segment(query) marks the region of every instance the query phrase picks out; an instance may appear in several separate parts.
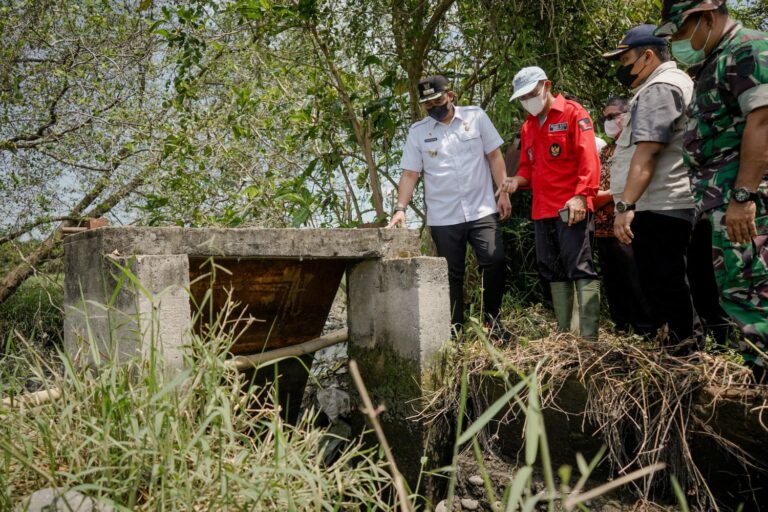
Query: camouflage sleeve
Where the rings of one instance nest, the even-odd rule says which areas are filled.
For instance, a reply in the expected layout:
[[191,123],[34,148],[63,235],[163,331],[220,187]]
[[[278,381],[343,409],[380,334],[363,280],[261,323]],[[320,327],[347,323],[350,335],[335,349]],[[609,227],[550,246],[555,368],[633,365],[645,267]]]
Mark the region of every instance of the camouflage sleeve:
[[733,55],[732,67],[727,74],[730,88],[738,100],[742,113],[746,115],[759,108],[768,106],[768,39],[762,39],[748,42],[736,51]]

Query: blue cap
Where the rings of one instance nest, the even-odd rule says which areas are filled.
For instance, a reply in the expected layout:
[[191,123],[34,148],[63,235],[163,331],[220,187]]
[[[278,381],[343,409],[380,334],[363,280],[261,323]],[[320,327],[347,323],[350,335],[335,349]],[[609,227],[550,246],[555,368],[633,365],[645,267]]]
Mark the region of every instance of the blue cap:
[[512,96],[510,97],[510,101],[514,100],[531,92],[532,92],[540,81],[548,79],[544,70],[539,67],[534,66],[524,68],[516,74],[513,80],[513,87],[514,91]]
[[615,60],[622,54],[631,49],[644,46],[668,46],[667,38],[654,36],[657,26],[652,24],[644,24],[633,28],[628,31],[616,49],[603,54],[603,57],[610,60]]

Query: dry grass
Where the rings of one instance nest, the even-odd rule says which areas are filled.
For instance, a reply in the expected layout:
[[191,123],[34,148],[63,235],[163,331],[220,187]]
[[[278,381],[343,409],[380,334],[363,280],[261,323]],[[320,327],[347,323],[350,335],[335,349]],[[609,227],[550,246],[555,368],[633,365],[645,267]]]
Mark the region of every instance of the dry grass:
[[[558,394],[568,380],[577,379],[586,390],[586,407],[580,418],[596,429],[607,448],[607,459],[612,473],[618,477],[638,469],[663,463],[687,491],[691,504],[702,510],[717,510],[715,499],[691,454],[690,438],[693,433],[708,435],[717,448],[735,457],[747,472],[756,468],[766,471],[765,462],[756,460],[738,446],[717,434],[705,420],[693,413],[696,407],[710,409],[726,397],[731,400],[736,395],[764,400],[756,409],[765,410],[768,391],[756,388],[752,373],[738,363],[737,359],[697,352],[685,357],[673,357],[653,343],[603,330],[599,342],[585,342],[569,334],[546,335],[556,331],[549,315],[542,307],[514,309],[504,322],[512,333],[528,333],[509,346],[499,347],[492,345],[478,328],[467,334],[454,355],[456,367],[466,366],[469,383],[470,402],[475,408],[470,415],[483,411],[496,397],[490,396],[502,380],[509,385],[535,371],[541,384],[541,406],[575,414],[558,408]],[[432,398],[422,417],[426,421],[436,421],[456,414],[460,382],[447,382]],[[659,491],[671,491],[671,481],[660,473],[631,483],[638,498],[647,499]],[[485,429],[479,440],[492,451],[496,438],[493,429]],[[524,413],[524,407],[509,407],[503,421],[509,421]]]

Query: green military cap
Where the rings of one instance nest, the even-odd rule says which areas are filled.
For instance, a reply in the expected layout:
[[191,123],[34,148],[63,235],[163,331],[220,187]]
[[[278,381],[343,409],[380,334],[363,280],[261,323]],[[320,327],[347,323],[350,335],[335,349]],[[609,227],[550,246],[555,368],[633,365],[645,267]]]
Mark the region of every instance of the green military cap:
[[725,3],[726,0],[664,0],[662,11],[662,20],[659,27],[653,34],[659,37],[671,36],[679,31],[688,16],[696,12],[715,10]]

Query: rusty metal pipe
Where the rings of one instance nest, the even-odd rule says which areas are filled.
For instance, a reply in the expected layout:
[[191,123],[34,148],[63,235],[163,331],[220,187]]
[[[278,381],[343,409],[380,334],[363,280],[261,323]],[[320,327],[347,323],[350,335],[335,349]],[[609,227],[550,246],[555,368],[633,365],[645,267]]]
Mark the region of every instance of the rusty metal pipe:
[[[348,341],[348,329],[344,328],[300,344],[257,354],[237,356],[226,361],[226,365],[231,365],[239,371],[257,367],[261,364],[283,358],[301,356],[344,342]],[[17,407],[34,406],[58,400],[62,395],[62,389],[55,387],[31,393],[4,398],[2,402],[4,407],[19,406]]]
[[21,407],[28,406],[35,406],[59,399],[62,395],[62,391],[59,387],[54,387],[31,393],[4,398],[2,402],[5,407],[17,406]]
[[283,358],[300,356],[309,354],[330,346],[348,341],[348,329],[344,328],[297,345],[281,348],[266,352],[249,355],[240,355],[228,360],[226,364],[234,366],[237,370],[241,371],[257,367],[268,362]]

